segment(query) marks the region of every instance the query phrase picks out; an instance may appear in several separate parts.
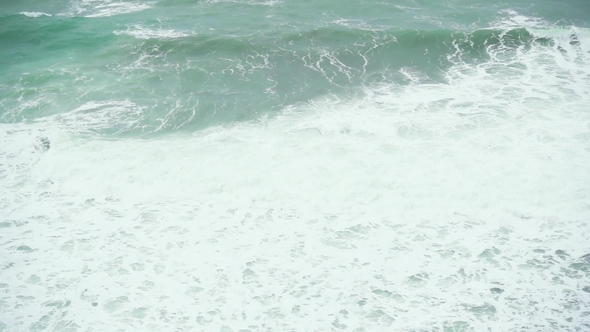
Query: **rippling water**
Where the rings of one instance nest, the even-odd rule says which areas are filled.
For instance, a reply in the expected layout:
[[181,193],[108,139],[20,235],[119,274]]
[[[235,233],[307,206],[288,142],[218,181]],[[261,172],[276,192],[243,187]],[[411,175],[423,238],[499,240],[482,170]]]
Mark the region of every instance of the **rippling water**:
[[0,331],[590,331],[590,5],[585,1],[406,1],[218,1],[23,0],[0,5],[0,189]]

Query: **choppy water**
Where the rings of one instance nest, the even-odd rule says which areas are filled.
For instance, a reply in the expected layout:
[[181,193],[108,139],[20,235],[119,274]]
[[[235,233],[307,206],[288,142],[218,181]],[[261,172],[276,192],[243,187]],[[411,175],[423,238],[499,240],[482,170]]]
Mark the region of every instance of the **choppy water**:
[[395,1],[194,1],[180,0],[126,1],[109,0],[3,1],[0,7],[0,331],[590,331],[590,29],[590,4],[586,1]]

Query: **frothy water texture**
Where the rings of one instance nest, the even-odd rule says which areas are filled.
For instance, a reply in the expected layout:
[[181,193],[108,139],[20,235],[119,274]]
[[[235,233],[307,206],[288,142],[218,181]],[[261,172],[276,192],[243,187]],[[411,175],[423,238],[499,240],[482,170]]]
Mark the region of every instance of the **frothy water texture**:
[[[314,27],[284,2],[168,1],[159,2],[86,0],[66,2],[53,9],[32,4],[0,19],[0,38],[9,39],[8,20],[39,21],[64,35],[73,32],[68,49],[55,49],[61,41],[48,38],[44,59],[27,56],[0,63],[4,77],[0,82],[0,305],[0,331],[590,331],[590,42],[589,21],[572,19],[571,23],[507,8],[465,7],[481,16],[458,18],[449,25],[421,29],[366,16],[338,12],[338,3],[307,10],[324,13],[324,26]],[[403,6],[370,3],[366,7],[389,6],[411,25],[417,22],[443,22],[457,9],[432,3],[430,12],[411,0]],[[259,34],[247,30],[257,20],[253,13],[279,18],[285,25],[270,24]],[[241,23],[205,23],[230,10],[240,14]],[[204,22],[173,23],[200,9]],[[39,30],[26,30],[22,42],[33,43]],[[103,28],[89,44],[88,30]]]

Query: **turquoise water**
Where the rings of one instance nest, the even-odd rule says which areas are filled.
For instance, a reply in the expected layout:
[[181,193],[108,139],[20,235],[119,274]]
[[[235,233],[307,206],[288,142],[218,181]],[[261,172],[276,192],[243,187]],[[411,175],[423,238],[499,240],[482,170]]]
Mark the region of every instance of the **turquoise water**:
[[581,331],[590,328],[589,279],[590,208],[590,3],[586,1],[285,1],[92,0],[46,1],[4,1],[0,7],[0,188],[0,290],[0,331],[298,331],[302,330],[401,331]]
[[[510,28],[501,21],[510,20],[510,13],[519,11],[536,15],[532,20],[544,20],[543,25],[552,25],[585,27],[588,5],[582,1],[556,5],[552,3],[534,5],[509,3],[489,5],[466,2],[401,3],[361,2],[341,5],[337,2],[302,3],[241,1],[168,1],[146,2],[74,1],[54,4],[19,3],[3,7],[1,14],[2,66],[2,121],[10,123],[26,121],[66,113],[88,103],[128,100],[142,110],[140,116],[132,114],[122,120],[135,123],[125,128],[107,126],[98,132],[103,135],[126,134],[134,136],[157,132],[190,131],[275,115],[288,107],[330,94],[348,95],[357,93],[361,88],[378,84],[408,84],[400,69],[421,72],[423,83],[446,82],[446,71],[458,61],[476,65],[489,60],[488,46],[493,50],[499,47],[509,56],[520,48],[535,45],[551,46],[551,39],[537,38],[515,21]],[[34,102],[30,107],[22,107],[28,101]]]

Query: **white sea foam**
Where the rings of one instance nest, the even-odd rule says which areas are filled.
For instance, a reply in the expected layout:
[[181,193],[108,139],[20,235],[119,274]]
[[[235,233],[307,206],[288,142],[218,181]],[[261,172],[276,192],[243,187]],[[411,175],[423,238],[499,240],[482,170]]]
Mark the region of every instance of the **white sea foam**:
[[537,17],[529,16],[522,15],[517,12],[513,10],[501,10],[502,17],[496,22],[495,22],[494,26],[500,28],[516,28],[525,27],[529,28],[542,27],[546,27],[548,22],[545,22],[541,19]]
[[105,0],[73,0],[70,12],[65,14],[69,15],[91,17],[106,17],[130,13],[140,11],[151,8],[152,4],[151,2],[137,1],[127,1]]
[[143,108],[127,100],[107,100],[109,101],[89,102],[68,113],[57,115],[58,121],[77,133],[81,133],[86,134],[100,132],[106,130],[110,130],[115,132],[126,131],[139,127],[143,118]]
[[206,0],[203,2],[210,3],[233,3],[245,5],[260,6],[274,6],[282,3],[282,1],[280,0]]
[[147,28],[140,25],[133,25],[135,26],[128,27],[127,30],[120,30],[114,31],[114,34],[119,35],[128,35],[140,39],[173,39],[187,37],[192,35],[192,33],[188,31],[184,31],[171,29],[161,29],[163,28],[153,29]]
[[[65,115],[26,125],[0,125],[0,162],[11,170],[0,178],[1,191],[0,244],[3,323],[17,330],[40,329],[170,331],[212,330],[385,330],[510,331],[528,328],[537,331],[573,331],[589,328],[588,268],[590,177],[586,167],[590,162],[590,68],[587,56],[574,47],[577,57],[569,58],[556,48],[535,47],[508,60],[493,53],[490,62],[471,67],[460,63],[448,72],[449,84],[368,87],[360,99],[324,98],[291,107],[275,118],[205,130],[189,137],[180,135],[149,139],[102,140],[85,135],[92,128],[105,128],[141,109],[129,101],[90,102]],[[39,127],[51,141],[51,148],[43,153],[32,148]]]
[[51,17],[52,15],[47,13],[41,12],[22,12],[19,14],[24,15],[28,17],[35,18],[36,18],[40,17],[45,16]]

